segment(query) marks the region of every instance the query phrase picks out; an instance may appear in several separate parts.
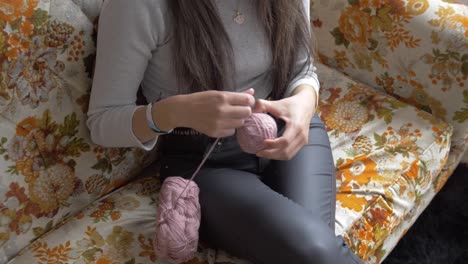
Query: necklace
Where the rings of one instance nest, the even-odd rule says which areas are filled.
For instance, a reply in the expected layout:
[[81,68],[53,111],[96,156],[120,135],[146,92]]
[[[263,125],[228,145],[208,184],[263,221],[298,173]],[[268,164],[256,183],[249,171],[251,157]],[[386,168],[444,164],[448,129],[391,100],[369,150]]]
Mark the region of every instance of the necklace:
[[240,0],[238,2],[237,8],[235,10],[235,14],[233,18],[233,20],[236,24],[241,25],[245,22],[245,17],[240,10]]

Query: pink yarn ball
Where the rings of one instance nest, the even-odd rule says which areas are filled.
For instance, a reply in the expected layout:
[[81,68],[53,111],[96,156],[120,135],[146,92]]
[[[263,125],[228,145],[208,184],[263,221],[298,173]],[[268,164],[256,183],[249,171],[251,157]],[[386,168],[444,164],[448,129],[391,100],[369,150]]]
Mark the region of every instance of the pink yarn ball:
[[265,139],[272,139],[277,137],[277,126],[275,121],[270,115],[262,113],[253,113],[250,118],[247,119],[243,127],[237,130],[237,139],[240,146],[242,150],[248,153],[254,154],[264,149],[265,148],[263,143]]
[[[199,236],[198,230],[200,226],[201,214],[199,199],[199,189],[196,183],[177,176],[178,177],[167,177],[163,184],[159,196],[158,214],[156,232],[154,240],[154,249],[157,255],[161,256],[171,263],[181,263],[192,259],[197,251]],[[186,190],[182,193],[187,184],[189,184]],[[178,201],[179,194],[181,195]]]

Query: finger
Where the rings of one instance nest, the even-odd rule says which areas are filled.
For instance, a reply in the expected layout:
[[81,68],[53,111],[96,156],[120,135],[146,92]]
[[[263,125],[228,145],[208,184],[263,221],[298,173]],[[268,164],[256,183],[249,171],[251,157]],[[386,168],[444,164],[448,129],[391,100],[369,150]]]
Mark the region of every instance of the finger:
[[296,140],[293,142],[285,148],[269,149],[265,149],[255,154],[259,157],[267,158],[271,159],[280,160],[289,160],[293,158],[298,152],[302,147],[300,140]]
[[246,106],[253,107],[255,103],[255,98],[251,95],[247,93],[246,93],[226,92],[227,98],[227,102],[232,105]]
[[257,109],[262,112],[265,113],[269,113],[278,118],[280,118],[284,120],[284,118],[287,112],[287,110],[283,104],[279,101],[271,101],[260,99],[255,103],[259,105],[257,106],[256,104]]
[[299,129],[299,133],[294,137],[294,141],[289,145],[287,150],[285,151],[294,157],[308,142],[308,133],[305,134],[307,134],[305,137],[302,129]]
[[233,129],[240,127],[242,127],[244,124],[244,119],[221,119],[223,120],[218,120],[215,125],[215,130],[222,131],[220,130]]
[[261,151],[257,153],[257,156],[262,157],[279,160],[288,160],[295,156],[299,150],[303,145],[303,141],[300,136],[301,130],[289,125],[284,132],[282,137],[274,140],[265,140],[266,148]]
[[285,151],[287,158],[287,159],[291,159],[295,157],[300,150],[301,150],[304,145],[301,140],[295,140]]
[[266,139],[263,143],[264,149],[279,149],[286,148],[289,144],[290,143],[288,139],[282,136],[283,137],[281,137],[274,139]]
[[241,93],[246,93],[252,95],[252,97],[255,93],[255,90],[252,88],[250,88],[246,90]]
[[291,123],[286,123],[285,130],[281,137],[279,137],[275,139],[267,139],[264,141],[264,145],[266,149],[283,149],[285,148],[295,140],[300,132],[297,128],[291,125]]
[[[246,93],[251,95],[254,96],[255,92],[254,88],[250,88],[247,90],[243,91],[243,93]],[[261,112],[257,110],[256,111],[257,101],[256,99],[253,106],[251,106],[252,112],[253,113],[257,113]]]
[[225,112],[225,116],[226,118],[237,119],[246,119],[250,117],[252,113],[252,109],[250,107],[246,106],[227,106]]
[[256,100],[254,108],[254,112],[255,111],[262,113],[266,113],[267,111],[268,106],[267,106],[270,102],[266,100],[258,99],[260,100]]
[[252,113],[265,113],[265,112],[262,108],[261,103],[260,105],[259,100],[256,100],[254,105],[252,109]]

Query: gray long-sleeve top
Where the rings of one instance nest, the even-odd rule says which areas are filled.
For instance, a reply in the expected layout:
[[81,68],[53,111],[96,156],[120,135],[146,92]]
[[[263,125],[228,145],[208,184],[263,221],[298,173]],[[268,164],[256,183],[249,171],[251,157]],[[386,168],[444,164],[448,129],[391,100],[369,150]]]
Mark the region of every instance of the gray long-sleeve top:
[[[136,105],[137,92],[140,84],[144,95],[149,102],[156,101],[177,94],[177,84],[171,49],[173,45],[170,38],[171,24],[167,3],[168,0],[107,0],[102,7],[99,21],[96,62],[88,113],[87,125],[90,130],[92,142],[109,147],[139,147],[146,150],[154,149],[157,137],[147,142],[142,142],[133,134],[132,123],[133,114],[138,107],[145,107]],[[255,98],[266,98],[272,89],[273,79],[269,73],[272,61],[270,45],[263,28],[256,14],[254,0],[219,0],[215,2],[223,24],[232,43],[235,67],[234,78],[237,92],[255,87]],[[302,67],[307,59],[306,54],[297,61],[297,76],[290,84],[285,96],[289,96],[299,84],[311,84],[316,90],[318,96],[319,84],[314,66]],[[237,7],[245,17],[245,22],[240,25],[233,21]],[[303,0],[308,18],[310,0]]]

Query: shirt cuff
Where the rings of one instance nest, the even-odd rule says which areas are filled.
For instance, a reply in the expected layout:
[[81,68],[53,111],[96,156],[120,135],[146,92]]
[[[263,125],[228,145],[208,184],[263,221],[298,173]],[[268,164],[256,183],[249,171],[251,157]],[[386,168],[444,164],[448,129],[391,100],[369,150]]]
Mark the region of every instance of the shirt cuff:
[[319,96],[320,84],[317,78],[307,77],[309,78],[303,78],[296,81],[291,84],[286,91],[284,97],[288,97],[291,96],[294,91],[301,85],[309,85],[313,87],[316,93],[316,100],[315,104],[317,108],[319,100]]
[[[158,140],[159,136],[155,136],[155,138],[145,142],[141,142],[136,136],[134,133],[133,128],[132,120],[131,118],[130,121],[130,125],[128,126],[130,129],[130,133],[132,137],[132,139],[136,146],[142,149],[147,151],[151,151],[155,146]],[[146,107],[144,106],[139,106],[135,107],[132,113],[132,118],[136,110],[141,107]]]

